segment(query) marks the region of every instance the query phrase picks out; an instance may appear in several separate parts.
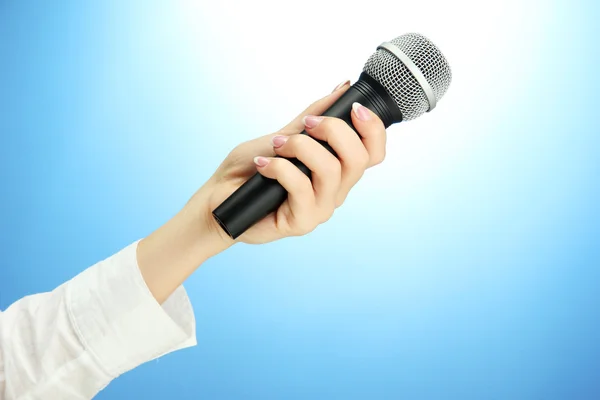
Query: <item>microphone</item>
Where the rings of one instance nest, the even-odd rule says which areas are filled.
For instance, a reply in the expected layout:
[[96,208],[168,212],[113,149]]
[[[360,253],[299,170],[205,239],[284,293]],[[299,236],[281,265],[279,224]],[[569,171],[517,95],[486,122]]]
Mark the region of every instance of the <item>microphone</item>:
[[[357,82],[348,89],[323,115],[342,119],[356,131],[352,124],[351,117],[352,103],[358,102],[372,111],[381,119],[386,129],[393,124],[414,119],[434,109],[438,101],[444,96],[451,82],[451,71],[447,61],[441,52],[434,44],[421,34],[410,33],[398,37],[377,47],[377,51],[369,57]],[[213,211],[213,216],[228,235],[235,239],[256,223],[279,208],[287,197],[287,192],[276,180],[267,178],[257,173]],[[310,178],[311,171],[296,158],[288,159]],[[332,153],[336,155],[333,150],[326,142],[318,141]],[[304,131],[300,134],[308,134]]]

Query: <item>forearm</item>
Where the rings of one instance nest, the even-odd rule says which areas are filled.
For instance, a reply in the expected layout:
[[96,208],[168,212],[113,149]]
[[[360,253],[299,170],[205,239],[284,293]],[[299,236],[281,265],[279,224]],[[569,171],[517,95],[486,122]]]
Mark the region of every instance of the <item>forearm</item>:
[[148,287],[155,298],[159,303],[163,302],[203,263],[209,258],[224,250],[233,243],[228,241],[210,224],[206,223],[208,216],[197,214],[203,207],[196,207],[197,201],[192,201],[170,220],[147,237],[139,242],[137,250],[137,259],[140,271]]

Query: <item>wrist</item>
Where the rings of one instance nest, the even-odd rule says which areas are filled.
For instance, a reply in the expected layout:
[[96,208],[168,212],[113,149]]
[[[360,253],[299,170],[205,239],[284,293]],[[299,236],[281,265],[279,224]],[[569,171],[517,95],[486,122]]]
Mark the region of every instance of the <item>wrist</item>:
[[147,237],[140,241],[137,251],[137,259],[140,270],[148,287],[156,299],[161,303],[165,300],[202,264],[211,257],[230,247],[234,242],[231,238],[225,237],[214,222],[211,212],[206,208],[206,202],[197,201],[193,199],[178,213],[166,223]]
[[180,225],[186,227],[181,230],[186,232],[186,241],[190,242],[190,250],[199,261],[203,262],[233,245],[236,242],[228,236],[222,229],[214,218],[211,210],[204,201],[196,203],[192,201],[185,206],[173,219],[181,219]]

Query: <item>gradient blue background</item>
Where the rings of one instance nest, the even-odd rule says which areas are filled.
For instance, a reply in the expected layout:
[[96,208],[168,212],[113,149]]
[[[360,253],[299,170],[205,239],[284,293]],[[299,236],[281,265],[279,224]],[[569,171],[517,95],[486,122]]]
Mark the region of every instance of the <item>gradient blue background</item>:
[[78,2],[8,1],[0,1],[0,251],[0,310],[23,296],[49,290],[156,228],[173,214],[208,177],[234,144],[275,130],[342,79],[357,77],[363,62],[378,43],[408,31],[422,31],[441,47],[451,61],[455,78],[448,94],[432,114],[391,129],[387,161],[367,174],[335,217],[310,235],[263,246],[240,245],[208,261],[186,284],[197,317],[198,347],[164,356],[116,379],[97,399],[600,399],[600,131],[598,124],[600,7],[593,1],[431,2],[389,5],[384,0],[354,5],[343,2],[254,3],[224,4],[181,1]]

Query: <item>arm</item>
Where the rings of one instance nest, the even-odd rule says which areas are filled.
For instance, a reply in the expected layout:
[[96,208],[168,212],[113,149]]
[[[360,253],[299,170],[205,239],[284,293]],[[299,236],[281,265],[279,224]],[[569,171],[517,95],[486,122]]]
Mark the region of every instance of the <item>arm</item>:
[[[337,86],[331,94],[314,103],[278,132],[241,144],[232,151],[208,182],[195,194],[182,211],[146,239],[142,240],[138,248],[138,259],[142,275],[156,299],[161,302],[205,261],[212,256],[236,243],[225,234],[212,217],[212,211],[244,182],[258,171],[268,178],[277,179],[288,192],[288,198],[278,210],[248,230],[237,241],[255,244],[270,242],[284,237],[304,235],[329,219],[335,209],[342,204],[351,189],[362,176],[366,168],[376,165],[383,161],[385,154],[386,133],[383,124],[375,114],[360,105],[353,106],[352,121],[360,136],[341,119],[316,117],[330,107],[349,87],[349,80]],[[312,173],[312,182],[288,161],[275,155],[291,158],[297,158],[310,168]],[[311,137],[327,142],[335,150],[339,160],[334,157]],[[296,134],[304,130],[312,137]]]
[[[343,120],[310,116],[322,113],[348,88],[346,83],[328,96],[315,103],[275,135],[268,135],[242,144],[234,149],[209,180],[174,217],[146,238],[89,268],[52,292],[26,297],[16,302],[0,315],[0,399],[89,399],[120,374],[167,353],[196,344],[195,323],[191,306],[182,284],[204,261],[234,244],[212,218],[211,211],[256,171],[269,178],[277,179],[288,192],[288,198],[278,210],[247,231],[237,240],[248,243],[265,243],[285,237],[306,234],[329,218],[367,168],[380,162],[384,157],[385,130],[380,120],[365,108],[355,107],[352,118],[361,138]],[[312,171],[312,182],[290,162],[274,155],[298,158]],[[338,160],[310,136],[296,134],[304,129],[315,139],[326,140],[336,152]]]

